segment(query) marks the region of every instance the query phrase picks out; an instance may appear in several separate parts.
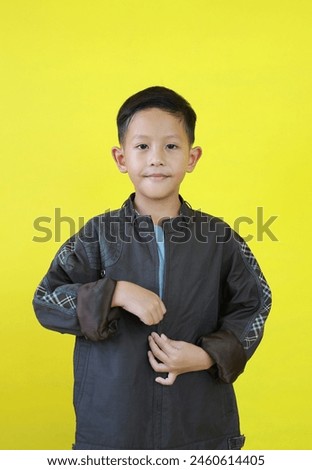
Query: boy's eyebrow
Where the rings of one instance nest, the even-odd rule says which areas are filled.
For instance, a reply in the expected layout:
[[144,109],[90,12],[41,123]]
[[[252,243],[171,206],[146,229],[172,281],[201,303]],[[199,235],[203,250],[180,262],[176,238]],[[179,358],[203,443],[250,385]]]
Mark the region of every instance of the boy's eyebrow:
[[[132,137],[132,140],[148,139],[150,137],[147,135],[137,134]],[[175,134],[171,134],[169,135],[165,135],[164,138],[169,139],[180,139],[179,135]]]
[[137,134],[133,136],[132,140],[140,139],[144,139],[148,138],[148,136],[140,134]]

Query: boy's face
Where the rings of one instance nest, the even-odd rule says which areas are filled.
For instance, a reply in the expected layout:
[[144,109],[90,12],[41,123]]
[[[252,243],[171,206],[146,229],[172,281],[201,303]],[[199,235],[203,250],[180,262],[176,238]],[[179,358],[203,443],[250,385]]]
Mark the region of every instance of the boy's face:
[[133,117],[128,127],[124,141],[121,147],[113,147],[112,153],[120,171],[128,174],[135,188],[137,198],[169,202],[178,197],[180,185],[186,173],[193,171],[201,154],[201,147],[191,148],[183,122],[177,117],[157,108],[152,108],[137,112]]

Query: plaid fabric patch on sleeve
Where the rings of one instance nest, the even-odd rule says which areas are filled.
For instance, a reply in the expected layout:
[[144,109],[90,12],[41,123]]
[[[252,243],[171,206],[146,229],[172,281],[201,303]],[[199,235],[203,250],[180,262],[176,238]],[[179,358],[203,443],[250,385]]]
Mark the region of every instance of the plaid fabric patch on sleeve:
[[238,241],[240,246],[241,252],[245,259],[247,263],[251,267],[258,279],[261,288],[262,296],[262,301],[260,309],[257,314],[252,323],[243,341],[243,347],[247,350],[256,342],[263,331],[265,322],[269,313],[271,306],[272,300],[271,291],[265,279],[258,263],[248,246],[244,241]]
[[75,251],[75,247],[76,243],[73,241],[71,241],[62,247],[58,254],[58,258],[61,264],[64,265],[69,254],[70,254]]
[[77,298],[63,291],[56,289],[53,293],[48,293],[47,289],[41,284],[37,287],[36,296],[41,300],[45,302],[49,303],[68,309],[76,309],[77,303]]

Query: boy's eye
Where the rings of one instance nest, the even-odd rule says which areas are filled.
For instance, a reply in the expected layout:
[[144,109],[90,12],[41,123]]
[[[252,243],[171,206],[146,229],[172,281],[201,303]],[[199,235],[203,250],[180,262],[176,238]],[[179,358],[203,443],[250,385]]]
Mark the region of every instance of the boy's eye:
[[135,147],[142,150],[144,150],[148,148],[148,145],[146,144],[140,144]]
[[167,144],[167,148],[171,150],[172,150],[177,148],[177,145],[173,144]]

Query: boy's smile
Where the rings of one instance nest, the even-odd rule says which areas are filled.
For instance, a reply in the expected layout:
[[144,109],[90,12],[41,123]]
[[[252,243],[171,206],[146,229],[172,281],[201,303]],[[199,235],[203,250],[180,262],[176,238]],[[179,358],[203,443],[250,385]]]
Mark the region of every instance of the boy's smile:
[[136,191],[135,202],[138,206],[147,207],[157,201],[163,205],[179,204],[179,189],[186,173],[193,171],[201,154],[201,147],[191,147],[182,119],[177,116],[157,108],[151,108],[135,113],[128,127],[125,138],[120,148],[116,147],[112,149],[113,156],[121,172],[128,173]]

